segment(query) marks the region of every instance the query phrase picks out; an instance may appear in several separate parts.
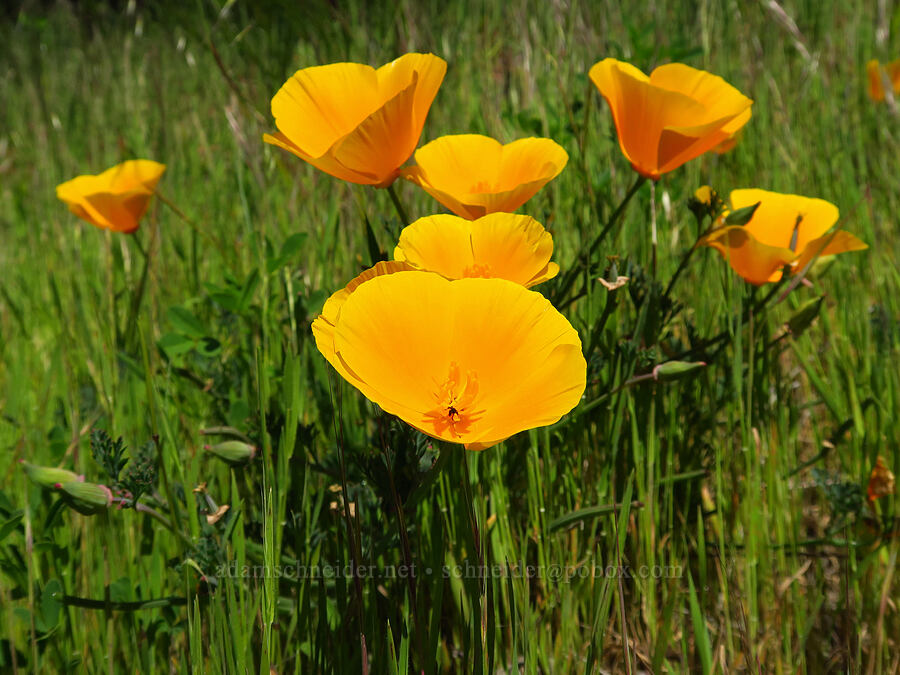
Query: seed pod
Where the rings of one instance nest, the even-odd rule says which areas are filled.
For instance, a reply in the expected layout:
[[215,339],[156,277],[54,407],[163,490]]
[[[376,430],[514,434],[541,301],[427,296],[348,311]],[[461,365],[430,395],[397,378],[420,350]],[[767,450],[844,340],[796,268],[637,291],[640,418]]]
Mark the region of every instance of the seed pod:
[[205,445],[203,449],[233,466],[245,464],[254,458],[256,454],[256,447],[247,443],[240,441],[232,440],[210,445]]
[[58,468],[37,466],[21,459],[21,463],[29,479],[36,484],[47,489],[52,489],[58,484],[81,482],[85,479],[74,472],[67,470]]

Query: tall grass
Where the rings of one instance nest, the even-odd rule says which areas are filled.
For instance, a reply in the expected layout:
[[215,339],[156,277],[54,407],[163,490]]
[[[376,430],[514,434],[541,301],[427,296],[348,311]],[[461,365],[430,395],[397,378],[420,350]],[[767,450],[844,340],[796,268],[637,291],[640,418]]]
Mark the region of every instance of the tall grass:
[[[899,10],[874,3],[604,2],[441,3],[266,3],[23,4],[0,23],[0,233],[0,669],[6,671],[375,672],[878,672],[898,670],[896,499],[861,501],[876,457],[899,470],[900,282],[896,228],[900,204],[897,114],[864,96],[864,64],[898,57]],[[592,283],[563,309],[580,333],[589,365],[587,398],[557,426],[523,433],[484,453],[467,453],[411,433],[342,383],[314,348],[309,327],[326,297],[392,245],[399,228],[388,194],[335,181],[260,140],[272,128],[268,100],[296,68],[347,59],[379,65],[407,51],[433,51],[450,64],[422,140],[448,133],[482,132],[506,141],[529,135],[553,136],[571,155],[565,172],[522,209],[552,230],[562,271],[570,270],[634,181],[604,104],[585,75],[594,62],[611,54],[644,69],[674,59],[718,73],[755,100],[752,119],[736,151],[695,161],[659,181],[654,202],[660,235],[657,274],[651,269],[650,188],[643,186],[574,289],[615,265],[631,282],[614,295]],[[840,206],[845,227],[870,244],[869,251],[841,256],[779,302],[750,313],[769,289],[753,292],[707,249],[696,252],[668,302],[659,292],[698,233],[685,201],[704,182],[717,188],[758,187],[825,198]],[[160,473],[145,510],[123,509],[83,517],[26,480],[18,461],[70,468],[99,483],[106,479],[89,449],[92,428],[126,440],[132,459],[149,439]],[[79,223],[54,196],[55,184],[136,156],[168,163],[156,203],[134,238],[114,236]],[[220,438],[200,430],[232,426],[260,448],[256,460],[232,468],[202,449]],[[627,382],[678,356],[710,364],[686,380]],[[801,334],[784,335],[784,323],[807,299],[825,296],[817,320]],[[412,218],[434,213],[438,205],[408,184],[396,186]],[[146,259],[150,261],[146,292],[134,322],[128,310]],[[216,523],[206,518],[225,503],[231,508]]]

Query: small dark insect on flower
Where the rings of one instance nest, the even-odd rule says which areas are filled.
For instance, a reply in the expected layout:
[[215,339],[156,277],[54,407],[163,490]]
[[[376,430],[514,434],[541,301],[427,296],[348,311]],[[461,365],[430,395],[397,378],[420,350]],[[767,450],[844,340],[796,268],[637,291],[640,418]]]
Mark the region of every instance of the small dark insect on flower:
[[458,411],[453,405],[447,407],[447,414],[449,418],[453,421],[458,421],[460,415]]

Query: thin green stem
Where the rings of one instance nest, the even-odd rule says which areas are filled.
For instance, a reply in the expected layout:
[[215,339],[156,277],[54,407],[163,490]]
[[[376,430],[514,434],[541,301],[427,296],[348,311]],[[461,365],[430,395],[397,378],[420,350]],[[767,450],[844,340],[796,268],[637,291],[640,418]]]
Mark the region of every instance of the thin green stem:
[[153,227],[151,230],[150,240],[145,251],[137,236],[131,238],[138,250],[142,255],[144,259],[143,269],[137,286],[134,290],[132,294],[131,304],[129,310],[128,320],[125,327],[125,346],[130,347],[134,338],[138,316],[146,288],[151,265],[156,246],[157,228]]
[[401,222],[404,228],[410,224],[410,221],[404,208],[394,187],[393,183],[386,188],[387,189],[394,207]]
[[63,604],[86,609],[120,611],[135,611],[187,605],[187,598],[172,596],[148,600],[136,601],[120,601],[100,600],[68,595],[63,595],[62,600]]
[[[390,458],[384,438],[382,438],[382,452],[387,472],[398,523],[398,527],[401,541],[404,562],[408,570],[414,569],[407,527],[402,503],[394,481],[393,463]],[[426,655],[423,649],[418,612],[416,580],[414,574],[407,574],[407,579],[414,626],[414,641],[418,658],[421,666],[424,667],[426,660]]]
[[656,181],[650,183],[650,209],[651,231],[651,244],[652,248],[651,257],[651,270],[653,279],[656,279],[657,271],[657,257],[658,239],[657,228],[656,205]]
[[201,235],[216,247],[219,252],[223,257],[227,258],[225,248],[223,244],[219,239],[215,238],[208,232],[198,225],[183,212],[171,201],[157,190],[155,194],[158,199],[170,209],[197,234]]
[[569,270],[563,278],[555,298],[556,304],[566,296],[582,268],[589,269],[594,255],[610,231],[620,220],[628,203],[648,178],[639,175],[624,197],[622,201],[613,212],[603,228],[590,245],[587,250]]

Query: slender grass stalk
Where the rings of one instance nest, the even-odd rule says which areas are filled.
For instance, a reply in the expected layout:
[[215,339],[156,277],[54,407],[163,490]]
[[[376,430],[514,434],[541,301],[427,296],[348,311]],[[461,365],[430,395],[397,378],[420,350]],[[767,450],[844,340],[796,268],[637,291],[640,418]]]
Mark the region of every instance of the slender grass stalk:
[[589,270],[598,249],[614,226],[618,224],[624,213],[626,207],[642,185],[646,182],[647,178],[639,174],[635,181],[626,193],[622,200],[610,216],[603,228],[593,240],[586,250],[571,267],[560,283],[554,299],[555,304],[561,308],[567,306],[566,298],[574,282],[579,275]]

